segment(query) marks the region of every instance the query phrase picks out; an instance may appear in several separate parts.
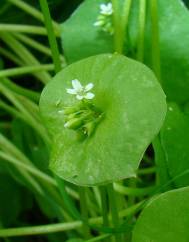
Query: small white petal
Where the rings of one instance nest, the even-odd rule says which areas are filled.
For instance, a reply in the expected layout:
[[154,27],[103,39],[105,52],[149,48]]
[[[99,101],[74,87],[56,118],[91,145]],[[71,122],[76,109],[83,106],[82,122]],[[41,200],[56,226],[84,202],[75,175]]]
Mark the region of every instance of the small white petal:
[[106,11],[106,5],[104,4],[100,4],[100,9],[104,11],[105,9]]
[[89,92],[83,97],[86,99],[93,99],[95,96],[93,93]]
[[104,15],[111,15],[113,13],[112,4],[110,3],[106,4],[108,5],[104,4],[101,4],[100,7],[100,13]]
[[84,92],[87,92],[93,88],[94,86],[94,84],[92,83],[90,83],[86,85],[84,90],[86,91]]
[[74,95],[78,93],[77,92],[75,89],[66,89],[67,93],[70,94]]
[[75,92],[82,91],[83,87],[79,81],[78,79],[74,79],[73,81],[72,79],[72,84],[73,88],[77,91]]
[[108,9],[111,10],[112,10],[112,3],[108,3],[107,6]]
[[81,100],[85,97],[81,95],[80,95],[76,95],[76,98],[79,100]]

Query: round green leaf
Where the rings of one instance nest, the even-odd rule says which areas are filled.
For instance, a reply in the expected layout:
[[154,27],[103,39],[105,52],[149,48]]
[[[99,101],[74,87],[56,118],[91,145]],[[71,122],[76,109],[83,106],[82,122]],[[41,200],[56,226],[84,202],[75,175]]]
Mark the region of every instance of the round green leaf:
[[163,126],[160,133],[161,141],[162,146],[165,154],[166,159],[164,161],[165,165],[168,169],[169,174],[170,178],[178,177],[174,181],[174,185],[181,187],[189,185],[189,172],[185,172],[189,170],[189,151],[188,147],[189,141],[189,117],[181,110],[177,104],[173,103],[169,103],[166,118]]
[[[153,73],[146,67],[142,64],[120,55],[116,54],[101,54],[103,55],[94,56],[75,63],[69,66],[56,75],[43,91],[40,102],[40,108],[42,116],[52,137],[53,144],[50,164],[50,168],[59,176],[73,183],[81,185],[91,185],[102,184],[126,178],[135,176],[135,172],[144,153],[147,147],[154,137],[159,131],[164,119],[166,111],[166,107],[165,96],[160,86]],[[91,82],[94,84],[93,92],[96,96],[92,101],[94,105],[104,113],[103,118],[97,126],[94,133],[83,140],[78,140],[76,131],[64,128],[65,118],[64,114],[61,110],[66,106],[71,106],[80,102],[74,96],[66,93],[66,88],[70,88],[72,79],[78,79],[82,85],[86,85]]]
[[101,0],[85,0],[75,11],[70,17],[70,18],[61,25],[61,31],[62,43],[65,55],[68,62],[71,63],[78,60],[94,55],[109,52],[113,52],[113,35],[101,31],[99,27],[95,27],[94,24],[97,20],[100,13],[100,5],[104,2]]
[[132,242],[179,242],[189,242],[189,229],[188,231],[189,223],[189,215],[188,217],[189,209],[189,187],[179,189],[170,191],[158,196],[151,201],[146,207],[143,211],[138,219],[133,232],[133,237]]

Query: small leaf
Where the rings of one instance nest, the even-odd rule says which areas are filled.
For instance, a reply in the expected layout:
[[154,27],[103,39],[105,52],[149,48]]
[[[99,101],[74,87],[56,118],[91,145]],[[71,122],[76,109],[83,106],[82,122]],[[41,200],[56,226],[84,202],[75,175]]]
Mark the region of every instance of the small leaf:
[[187,242],[189,237],[189,229],[188,231],[189,223],[189,215],[188,217],[189,209],[189,187],[179,189],[170,191],[156,197],[145,207],[138,219],[134,228],[132,242],[179,242]]
[[[106,183],[134,176],[144,152],[154,137],[159,131],[164,119],[166,111],[166,107],[165,96],[160,86],[153,73],[144,65],[120,55],[116,54],[105,54],[94,56],[75,63],[69,66],[56,75],[52,81],[46,86],[42,93],[40,103],[40,108],[42,116],[52,137],[53,142],[50,167],[55,173],[64,179],[79,185],[93,185]],[[66,118],[64,114],[64,107],[75,105],[80,102],[74,96],[66,93],[66,89],[70,87],[71,83],[73,79],[78,79],[84,87],[89,83],[94,83],[93,93],[96,95],[92,101],[93,105],[103,112],[103,118],[98,123],[96,128],[91,135],[83,140],[78,138],[76,131],[65,128]]]

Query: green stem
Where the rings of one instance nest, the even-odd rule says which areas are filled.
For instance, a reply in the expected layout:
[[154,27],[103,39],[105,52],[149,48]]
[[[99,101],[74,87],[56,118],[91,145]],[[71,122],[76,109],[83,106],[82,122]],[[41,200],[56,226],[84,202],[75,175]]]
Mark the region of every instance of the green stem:
[[139,30],[138,37],[137,54],[137,60],[141,62],[143,62],[144,52],[144,35],[145,27],[146,11],[146,0],[140,0],[139,7],[139,20],[138,18],[139,24],[139,28],[138,28]]
[[[102,186],[100,187],[98,188],[100,188],[101,200],[101,211],[103,219],[103,225],[104,227],[108,227],[109,225],[108,212],[108,208],[107,204],[108,204],[107,194],[106,187]],[[108,242],[110,240],[107,240],[106,237],[104,241]]]
[[50,141],[48,134],[46,132],[45,128],[40,124],[38,120],[35,119],[33,113],[30,113],[30,110],[24,106],[26,104],[23,102],[25,99],[27,104],[28,104],[27,100],[25,97],[21,96],[22,97],[22,101],[21,101],[17,98],[15,94],[7,88],[1,83],[0,84],[0,92],[15,105],[20,112],[23,113],[25,117],[28,121],[31,126],[40,134],[44,141],[49,147]]
[[123,49],[125,38],[125,34],[128,23],[129,15],[131,7],[132,0],[125,0],[122,7],[123,11],[121,15],[120,12],[119,1],[117,0],[112,0],[113,9],[113,13],[114,31],[114,47],[115,51],[121,54],[123,53]]
[[101,208],[103,220],[103,226],[107,227],[109,225],[108,216],[108,207],[107,205],[108,203],[106,190],[107,189],[103,186],[100,187],[101,201]]
[[21,66],[23,65],[23,62],[19,59],[21,58],[19,58],[11,52],[2,47],[0,47],[0,54],[4,55],[4,56],[12,61],[17,64]]
[[65,204],[65,206],[69,212],[72,216],[73,218],[77,219],[81,219],[81,215],[80,214],[76,208],[72,200],[69,196],[67,192],[64,180],[59,177],[55,175],[55,178],[58,185],[58,187],[62,196],[64,204]]
[[[34,55],[32,55],[30,51],[20,42],[13,36],[11,34],[7,33],[2,33],[0,36],[0,37],[5,43],[7,45],[16,53],[23,62],[24,64],[31,65],[40,65],[40,62],[36,59]],[[44,71],[43,71],[39,73],[34,73],[34,74],[41,82],[46,83],[51,80],[51,77],[48,72]]]
[[157,0],[150,0],[151,19],[152,23],[151,29],[152,31],[152,67],[153,70],[160,82],[161,82],[161,74],[160,59],[160,55],[159,38],[159,33],[158,16],[158,11]]
[[[52,233],[64,231],[73,230],[79,228],[81,228],[83,224],[82,221],[73,221],[75,222],[63,223],[54,224],[46,225],[42,225],[25,227],[17,228],[0,229],[0,237],[7,237],[18,236],[35,235]],[[122,211],[120,211],[119,216],[121,218],[133,215],[141,209],[142,209],[143,205],[144,204],[146,200],[143,201],[129,208]],[[98,218],[93,218],[89,219],[89,223],[92,224],[102,224],[102,217],[96,217]]]
[[[21,0],[8,0],[8,1],[24,11],[32,16],[38,20],[43,22],[44,20],[42,13],[38,10],[32,6],[25,2]],[[54,20],[53,22],[53,26],[57,33],[59,33],[59,26]]]
[[5,32],[3,31],[10,32],[18,32],[31,34],[40,35],[47,35],[47,32],[45,28],[43,27],[28,25],[11,24],[0,24],[0,32]]
[[[110,184],[106,186],[108,187],[107,188],[109,200],[110,206],[112,217],[112,222],[114,226],[115,229],[119,227],[119,216],[117,208],[116,199],[116,197],[114,191],[113,186],[114,185]],[[121,234],[115,234],[115,238],[116,242],[120,242],[122,241],[121,236],[122,238]]]
[[144,175],[154,173],[158,170],[157,169],[154,165],[154,167],[145,168],[143,169],[139,169],[137,172],[138,175]]
[[42,53],[47,54],[45,55],[51,56],[51,50],[47,47],[41,43],[40,43],[32,38],[26,35],[19,33],[14,33],[14,35],[17,39],[21,41],[25,44],[26,44],[31,47],[41,52]]
[[20,167],[27,171],[38,178],[45,181],[45,182],[50,184],[54,186],[55,185],[55,181],[49,176],[39,170],[33,166],[25,164],[14,157],[10,156],[12,155],[7,154],[4,152],[0,151],[0,157],[4,160],[5,160],[10,163],[15,165],[16,166]]
[[[27,45],[42,53],[46,54],[48,56],[52,56],[52,54],[50,48],[46,47],[44,44],[40,43],[34,39],[30,37],[23,34],[18,33],[14,33],[14,35],[17,39],[21,41]],[[62,55],[60,55],[60,57],[62,64],[63,67],[66,66],[66,62],[64,56]]]
[[132,1],[133,0],[125,0],[123,4],[123,12],[121,20],[121,27],[120,42],[119,47],[120,45],[120,53],[123,53],[123,49],[124,43],[126,39],[126,31],[128,23],[129,17]]
[[88,218],[87,203],[86,191],[85,187],[79,187],[78,190],[79,188],[80,204],[81,213],[83,224],[83,233],[86,239],[90,237],[90,231]]
[[18,94],[22,95],[29,98],[37,103],[39,102],[40,94],[37,92],[30,90],[26,88],[24,88],[14,83],[7,78],[3,78],[1,81],[3,84],[11,90],[17,93]]
[[117,183],[114,183],[114,187],[115,191],[121,194],[129,196],[134,196],[136,197],[145,196],[151,193],[157,188],[156,186],[152,186],[143,188],[136,188],[126,187]]
[[60,55],[59,54],[58,47],[54,31],[53,32],[53,27],[51,19],[50,12],[48,6],[48,4],[46,0],[38,0],[40,1],[40,5],[43,13],[46,29],[47,29],[48,37],[49,42],[52,54],[52,58],[54,63],[56,73],[60,71],[61,69]]
[[96,237],[85,241],[86,242],[90,242],[103,241],[101,240],[106,241],[110,241],[109,238],[111,235],[109,234],[102,234],[104,235],[100,235]]
[[5,77],[15,76],[20,75],[31,73],[33,73],[42,71],[46,70],[44,71],[50,71],[54,69],[54,65],[52,64],[45,64],[43,65],[38,65],[22,67],[11,68],[4,70],[0,71],[0,78]]
[[119,1],[117,0],[112,0],[113,12],[113,17],[114,33],[114,50],[119,53],[121,53],[120,50],[121,49],[120,45],[120,41],[121,25],[120,20],[119,5]]

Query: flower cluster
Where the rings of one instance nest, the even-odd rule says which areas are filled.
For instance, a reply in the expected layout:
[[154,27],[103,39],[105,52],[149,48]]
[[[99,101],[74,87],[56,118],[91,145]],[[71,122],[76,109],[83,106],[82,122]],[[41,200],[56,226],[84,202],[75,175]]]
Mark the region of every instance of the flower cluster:
[[100,4],[100,13],[98,17],[97,16],[97,20],[94,24],[95,27],[100,27],[102,31],[106,32],[112,35],[114,32],[114,30],[112,22],[112,16],[113,12],[112,3],[109,3],[105,4]]
[[73,81],[72,79],[72,87],[74,88],[70,89],[66,89],[68,94],[75,95],[78,100],[89,99],[93,99],[95,95],[93,93],[89,92],[93,87],[94,86],[93,83],[90,83],[85,86],[82,86],[78,79],[74,79]]
[[72,88],[67,88],[66,91],[68,94],[75,95],[77,100],[82,101],[82,102],[77,103],[70,107],[65,107],[64,110],[61,110],[60,113],[63,113],[65,117],[65,122],[64,127],[69,129],[76,130],[78,133],[78,137],[86,137],[90,136],[93,132],[95,130],[96,126],[102,117],[102,113],[97,109],[95,107],[89,100],[93,99],[95,96],[90,90],[94,87],[93,83],[90,83],[85,86],[82,85],[78,79],[75,79],[71,81],[72,85]]

